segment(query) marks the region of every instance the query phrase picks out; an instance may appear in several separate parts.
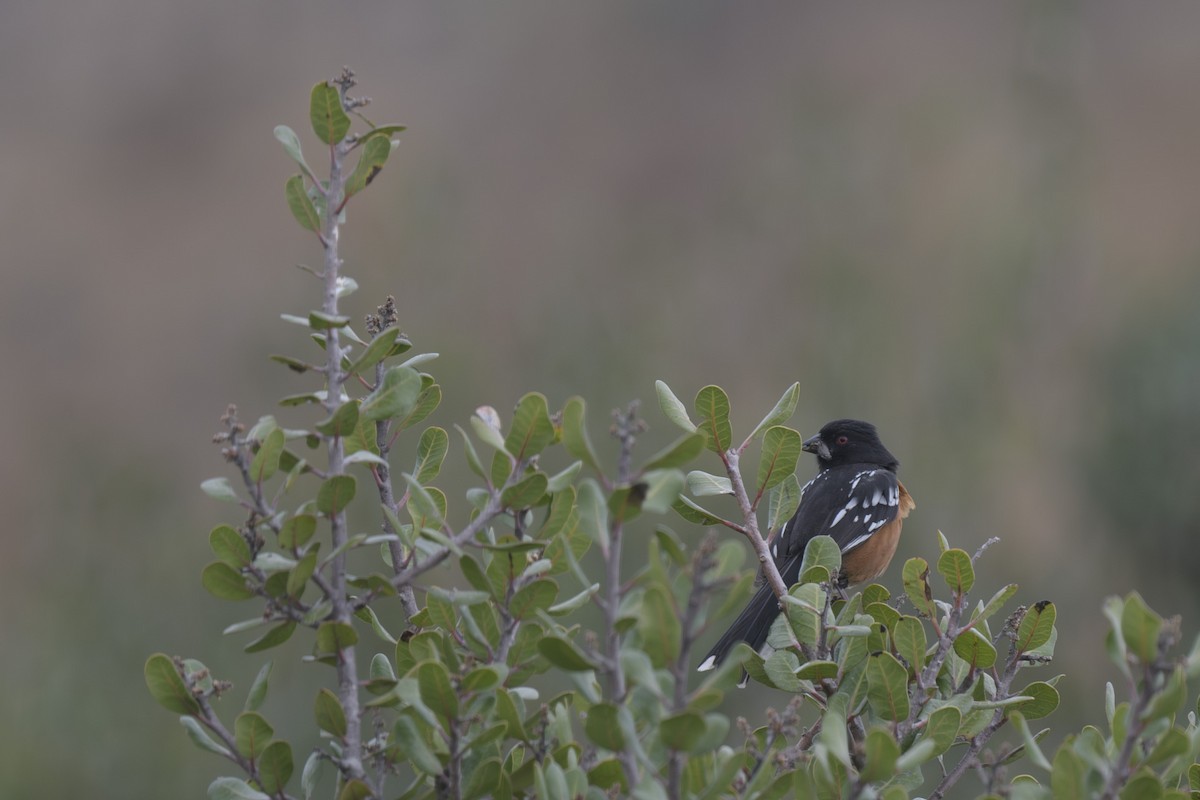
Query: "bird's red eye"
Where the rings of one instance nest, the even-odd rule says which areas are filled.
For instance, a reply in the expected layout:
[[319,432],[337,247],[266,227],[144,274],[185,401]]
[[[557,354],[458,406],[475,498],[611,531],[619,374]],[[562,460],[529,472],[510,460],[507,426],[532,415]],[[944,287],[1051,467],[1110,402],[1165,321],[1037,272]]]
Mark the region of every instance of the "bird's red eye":
[[836,438],[836,444],[840,445],[844,445],[848,444],[848,436],[842,435]]

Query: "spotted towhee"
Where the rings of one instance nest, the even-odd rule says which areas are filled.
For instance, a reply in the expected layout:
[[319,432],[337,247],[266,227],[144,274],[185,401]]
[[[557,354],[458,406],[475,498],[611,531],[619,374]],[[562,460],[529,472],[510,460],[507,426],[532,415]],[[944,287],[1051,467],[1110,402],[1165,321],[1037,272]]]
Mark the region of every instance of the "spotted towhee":
[[[772,555],[785,585],[790,586],[798,580],[806,545],[814,536],[829,535],[842,547],[842,570],[838,580],[843,586],[868,581],[883,573],[895,553],[903,521],[916,504],[895,475],[899,461],[884,447],[873,424],[855,420],[836,420],[825,425],[817,435],[803,442],[803,450],[816,454],[820,472],[803,487],[798,509],[771,544]],[[700,672],[714,668],[740,640],[758,650],[762,649],[780,606],[769,583],[763,584],[736,620],[709,652],[699,668]]]

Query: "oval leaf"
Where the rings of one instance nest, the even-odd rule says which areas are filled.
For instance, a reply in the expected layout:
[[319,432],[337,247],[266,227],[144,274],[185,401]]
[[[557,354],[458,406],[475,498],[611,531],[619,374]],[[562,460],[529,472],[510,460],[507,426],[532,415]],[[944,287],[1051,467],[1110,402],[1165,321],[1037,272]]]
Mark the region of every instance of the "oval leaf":
[[907,689],[908,671],[894,656],[886,652],[875,652],[868,657],[866,672],[868,684],[868,700],[876,715],[888,721],[896,722],[906,719],[909,713],[909,698]]
[[960,549],[948,549],[940,555],[937,564],[937,568],[951,590],[958,594],[967,594],[973,586],[975,578],[970,556],[964,551]]
[[699,391],[695,400],[695,409],[701,420],[697,427],[708,436],[707,446],[715,452],[723,452],[731,447],[732,433],[729,419],[730,413],[730,404],[727,394],[719,386],[709,385]]
[[202,586],[216,597],[223,600],[238,601],[248,599],[254,596],[254,592],[247,584],[244,576],[228,564],[224,562],[213,562],[206,566],[202,573]]
[[326,144],[334,144],[340,142],[346,135],[352,123],[343,108],[339,91],[325,80],[313,86],[310,99],[310,119],[314,132],[320,140]]
[[290,211],[294,218],[303,228],[312,232],[318,232],[320,228],[320,218],[307,192],[303,176],[299,175],[294,175],[285,182],[285,197]]
[[178,714],[193,715],[198,714],[200,710],[199,704],[187,687],[173,661],[166,654],[156,653],[147,658],[144,668],[144,676],[148,690],[155,701],[168,710]]
[[277,794],[284,789],[294,770],[293,754],[290,744],[285,741],[279,740],[269,743],[263,750],[258,760],[258,773],[263,789],[272,794]]
[[326,480],[318,490],[316,508],[323,514],[331,516],[341,512],[353,499],[356,493],[356,482],[353,476],[343,474],[334,476]]
[[1036,649],[1047,643],[1050,639],[1056,617],[1056,610],[1054,604],[1049,601],[1040,601],[1028,609],[1018,628],[1016,646],[1019,652],[1028,652]]
[[314,708],[315,718],[319,728],[341,740],[345,735],[347,730],[347,723],[344,710],[337,696],[327,688],[322,688],[317,695]]

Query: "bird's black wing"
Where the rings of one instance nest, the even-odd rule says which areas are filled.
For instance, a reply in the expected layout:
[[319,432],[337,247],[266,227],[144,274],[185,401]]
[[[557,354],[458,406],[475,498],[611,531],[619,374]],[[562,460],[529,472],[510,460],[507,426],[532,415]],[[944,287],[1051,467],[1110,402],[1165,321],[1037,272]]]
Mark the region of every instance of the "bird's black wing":
[[900,489],[896,474],[891,470],[868,464],[859,464],[832,468],[819,473],[804,489],[798,509],[773,542],[772,553],[784,582],[790,585],[798,579],[801,560],[806,546],[813,537],[823,535],[832,536],[844,554],[862,544],[899,513]]

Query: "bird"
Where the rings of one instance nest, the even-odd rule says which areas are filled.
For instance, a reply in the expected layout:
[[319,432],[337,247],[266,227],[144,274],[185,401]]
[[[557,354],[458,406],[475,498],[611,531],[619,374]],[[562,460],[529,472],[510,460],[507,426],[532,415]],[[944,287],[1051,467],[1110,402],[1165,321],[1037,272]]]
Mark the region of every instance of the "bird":
[[[903,521],[915,507],[915,502],[897,478],[898,459],[884,446],[873,423],[852,419],[838,419],[825,424],[816,435],[802,442],[802,450],[816,455],[819,471],[802,489],[797,510],[771,543],[771,555],[785,585],[790,586],[798,580],[806,546],[813,537],[827,534],[841,547],[842,567],[837,579],[841,588],[875,579],[886,570],[897,548]],[[761,652],[780,607],[770,584],[764,582],[729,629],[723,634],[698,667],[699,672],[715,668],[741,640]]]

